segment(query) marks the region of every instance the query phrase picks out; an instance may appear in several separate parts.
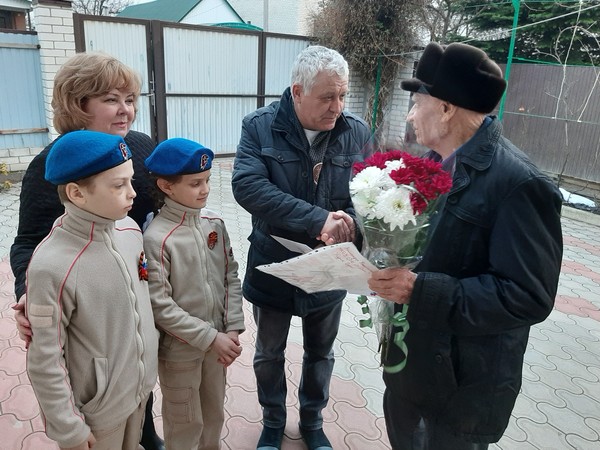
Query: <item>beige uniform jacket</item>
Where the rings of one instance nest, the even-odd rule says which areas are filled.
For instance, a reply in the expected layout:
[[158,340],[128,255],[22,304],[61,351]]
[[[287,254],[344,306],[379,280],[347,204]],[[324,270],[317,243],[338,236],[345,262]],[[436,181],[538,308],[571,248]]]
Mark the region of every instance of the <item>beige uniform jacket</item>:
[[126,419],[155,386],[157,373],[158,333],[154,324],[146,281],[140,280],[139,269],[143,246],[142,235],[136,223],[128,217],[118,222],[98,217],[67,203],[65,214],[56,220],[50,233],[36,248],[27,271],[27,295],[26,310],[34,336],[27,354],[27,370],[44,417],[47,435],[62,447],[72,447],[84,441],[92,428],[110,429]]
[[238,264],[235,260],[224,222],[212,211],[187,208],[167,198],[165,204],[144,233],[144,245],[148,259],[150,293],[156,324],[163,333],[160,340],[159,358],[171,361],[192,361],[209,349],[218,332],[244,331],[244,318],[242,304],[241,283],[238,277]]

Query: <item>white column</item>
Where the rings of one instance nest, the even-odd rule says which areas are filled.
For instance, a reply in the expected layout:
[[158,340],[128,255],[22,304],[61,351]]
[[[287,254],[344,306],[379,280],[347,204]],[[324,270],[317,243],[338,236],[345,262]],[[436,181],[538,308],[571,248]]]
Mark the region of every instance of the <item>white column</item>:
[[34,0],[32,4],[36,30],[40,47],[40,54],[43,90],[46,120],[51,141],[59,135],[52,125],[53,112],[51,106],[54,78],[59,68],[67,59],[75,54],[75,48],[72,1],[60,0]]

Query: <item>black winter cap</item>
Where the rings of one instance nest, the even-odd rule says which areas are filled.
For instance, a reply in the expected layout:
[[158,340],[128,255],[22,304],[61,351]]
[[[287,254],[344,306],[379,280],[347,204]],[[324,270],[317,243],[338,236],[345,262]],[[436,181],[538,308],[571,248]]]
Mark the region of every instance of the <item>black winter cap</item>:
[[506,82],[503,78],[501,69],[484,51],[466,44],[456,43],[450,44],[444,47],[436,43],[430,43],[426,47],[416,69],[416,78],[401,81],[401,88],[408,91],[416,92],[423,88],[432,96],[463,108],[483,113],[491,113],[500,100],[506,87]]

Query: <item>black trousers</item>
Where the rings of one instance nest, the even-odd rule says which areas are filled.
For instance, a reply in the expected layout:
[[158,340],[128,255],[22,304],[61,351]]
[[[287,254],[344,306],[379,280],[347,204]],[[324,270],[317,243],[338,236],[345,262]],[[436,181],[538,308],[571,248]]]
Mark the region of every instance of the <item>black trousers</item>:
[[389,389],[386,389],[384,396],[384,413],[389,440],[393,450],[487,450],[490,444],[484,444],[468,442],[454,435],[436,424],[434,420],[422,416],[419,410],[408,402],[394,398]]
[[153,393],[151,390],[146,406],[144,424],[143,424],[141,441],[140,442],[145,450],[154,450],[159,449],[160,442],[158,437],[156,434],[153,418],[153,414],[152,410],[153,406]]

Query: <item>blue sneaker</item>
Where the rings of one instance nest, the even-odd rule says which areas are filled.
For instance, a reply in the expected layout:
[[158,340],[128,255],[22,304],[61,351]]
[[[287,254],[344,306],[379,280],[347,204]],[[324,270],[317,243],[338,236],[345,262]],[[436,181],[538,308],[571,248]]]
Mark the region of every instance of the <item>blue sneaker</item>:
[[285,428],[285,427],[278,428],[274,428],[266,426],[263,426],[263,429],[257,445],[257,450],[280,450]]
[[330,442],[326,436],[322,428],[311,430],[306,429],[300,426],[301,435],[307,446],[309,450],[333,450]]

